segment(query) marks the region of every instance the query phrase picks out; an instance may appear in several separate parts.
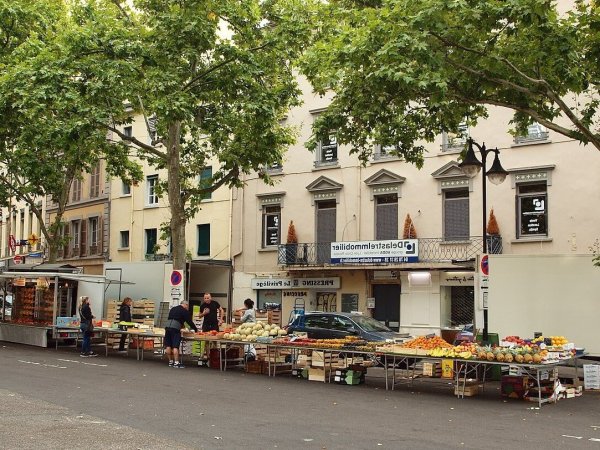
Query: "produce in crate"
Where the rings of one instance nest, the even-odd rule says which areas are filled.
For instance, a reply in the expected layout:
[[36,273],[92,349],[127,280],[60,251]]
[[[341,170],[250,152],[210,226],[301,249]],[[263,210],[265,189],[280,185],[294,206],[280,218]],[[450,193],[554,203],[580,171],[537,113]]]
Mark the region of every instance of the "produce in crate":
[[283,336],[288,333],[277,325],[264,324],[261,322],[257,322],[255,323],[246,323],[242,324],[235,330],[229,333],[225,333],[223,337],[224,339],[235,340],[245,342],[257,342],[257,338],[273,338],[279,336]]

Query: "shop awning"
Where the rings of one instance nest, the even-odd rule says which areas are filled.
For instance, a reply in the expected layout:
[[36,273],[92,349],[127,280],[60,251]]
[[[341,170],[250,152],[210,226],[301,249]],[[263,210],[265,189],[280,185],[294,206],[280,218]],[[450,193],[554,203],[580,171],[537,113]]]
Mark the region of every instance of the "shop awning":
[[30,272],[5,272],[0,274],[0,279],[25,278],[38,278],[42,277],[49,278],[58,278],[66,280],[110,285],[115,284],[124,284],[133,285],[133,282],[110,279],[103,275],[94,275],[73,273],[51,272],[32,271]]

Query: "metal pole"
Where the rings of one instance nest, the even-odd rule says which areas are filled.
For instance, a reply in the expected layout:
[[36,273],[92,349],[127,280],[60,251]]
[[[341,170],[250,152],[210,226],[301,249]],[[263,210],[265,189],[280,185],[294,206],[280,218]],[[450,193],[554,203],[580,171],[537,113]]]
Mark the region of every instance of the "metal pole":
[[[487,235],[486,224],[487,198],[487,190],[486,165],[487,151],[484,144],[480,149],[482,160],[482,222],[483,250],[483,254],[487,254]],[[483,314],[484,323],[483,336],[484,343],[488,343],[488,309],[484,307]]]

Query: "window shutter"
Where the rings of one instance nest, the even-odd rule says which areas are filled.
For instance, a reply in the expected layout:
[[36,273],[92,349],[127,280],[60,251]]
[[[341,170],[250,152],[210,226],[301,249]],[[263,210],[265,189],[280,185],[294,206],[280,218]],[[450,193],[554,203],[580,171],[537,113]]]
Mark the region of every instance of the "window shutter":
[[69,232],[70,229],[69,224],[65,224],[63,230],[64,230],[63,237],[64,235],[63,253],[65,258],[67,258],[70,256],[69,251],[70,247]]
[[469,198],[452,198],[450,199],[445,199],[444,230],[444,238],[447,240],[464,240],[469,238]]
[[87,221],[85,220],[81,220],[80,223],[80,248],[79,255],[82,256],[86,256],[87,242]]
[[96,250],[95,254],[100,255],[103,253],[104,236],[103,225],[103,218],[104,217],[100,216],[97,219],[97,235]]
[[398,239],[398,203],[388,203],[386,204],[378,204],[376,207],[376,240],[381,240]]
[[317,256],[318,262],[325,263],[329,262],[331,258],[331,249],[329,244],[336,241],[336,206],[334,202],[332,205],[322,205],[318,203],[317,206],[317,245],[318,243]]

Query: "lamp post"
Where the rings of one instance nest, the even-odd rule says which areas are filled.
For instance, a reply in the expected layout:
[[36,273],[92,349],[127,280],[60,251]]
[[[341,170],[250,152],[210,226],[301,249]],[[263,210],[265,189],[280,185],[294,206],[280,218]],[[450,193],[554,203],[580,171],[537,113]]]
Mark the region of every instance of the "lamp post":
[[[468,140],[468,148],[465,157],[459,166],[468,177],[473,178],[481,171],[482,173],[482,225],[483,247],[483,253],[486,254],[488,250],[487,245],[487,231],[486,227],[487,215],[487,198],[486,175],[493,184],[498,185],[504,181],[508,173],[501,165],[499,159],[499,151],[497,148],[493,149],[487,149],[484,142],[481,146],[470,138]],[[484,307],[483,314],[484,321],[483,338],[484,341],[488,342],[488,310]],[[494,152],[495,156],[493,163],[489,170],[486,170],[486,165],[487,157],[490,152]],[[477,148],[481,156],[481,161],[478,160],[473,149],[473,145]]]

